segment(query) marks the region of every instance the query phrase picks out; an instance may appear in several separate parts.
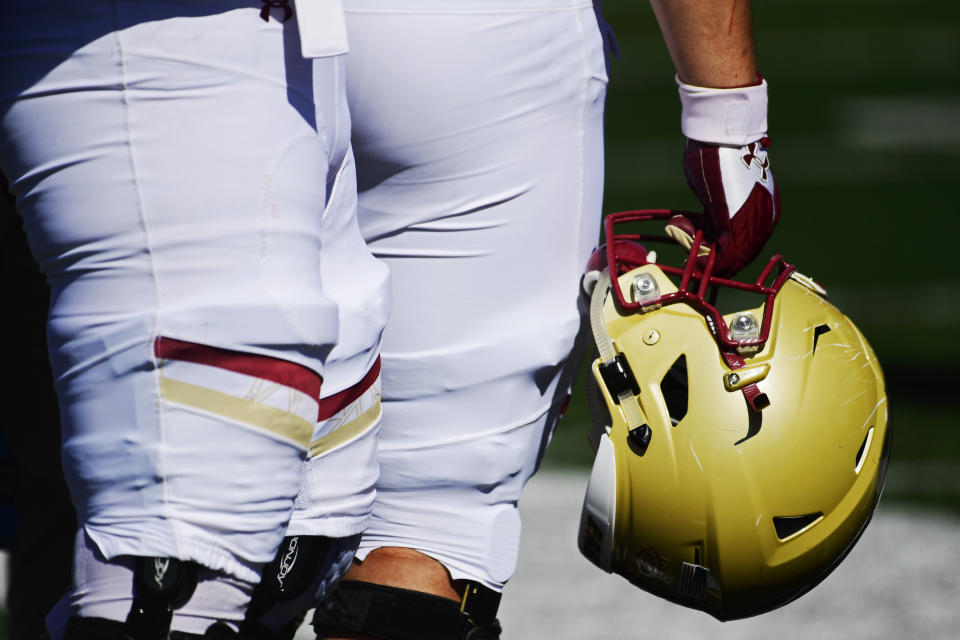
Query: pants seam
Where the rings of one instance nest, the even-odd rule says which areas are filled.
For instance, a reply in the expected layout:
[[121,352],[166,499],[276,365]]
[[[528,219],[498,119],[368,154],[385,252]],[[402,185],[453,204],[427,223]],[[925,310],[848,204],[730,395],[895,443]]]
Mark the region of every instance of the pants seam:
[[[153,324],[148,344],[154,388],[154,413],[156,417],[158,434],[161,443],[166,442],[165,431],[165,419],[162,400],[160,367],[153,348],[153,343],[159,335],[158,303],[160,296],[159,289],[158,272],[151,240],[150,228],[133,141],[131,109],[127,71],[126,54],[120,22],[118,2],[114,0],[112,4],[112,12],[120,78],[120,96],[123,112],[123,126],[128,159],[137,202],[137,213],[143,235],[147,258],[150,263],[151,281],[153,285],[154,303],[152,316]],[[161,447],[157,452],[157,468],[162,488],[163,512],[167,513],[169,502],[166,479],[164,454]],[[174,543],[179,554],[179,544],[174,536]]]

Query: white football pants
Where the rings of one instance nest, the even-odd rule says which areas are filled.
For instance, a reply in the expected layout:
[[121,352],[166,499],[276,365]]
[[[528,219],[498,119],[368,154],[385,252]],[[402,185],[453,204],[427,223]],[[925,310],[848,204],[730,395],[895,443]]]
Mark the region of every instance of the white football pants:
[[[62,415],[66,475],[86,535],[106,560],[126,555],[178,557],[254,584],[259,566],[273,558],[290,516],[307,450],[320,437],[332,438],[338,423],[318,422],[319,398],[353,387],[373,368],[390,298],[387,269],[366,250],[356,220],[355,173],[344,90],[344,57],[302,58],[295,16],[284,22],[283,8],[269,8],[263,20],[260,0],[5,0],[0,10],[0,163],[14,193],[35,255],[51,285],[50,347]],[[354,457],[345,452],[353,438],[339,436],[340,464],[350,471],[325,498],[339,503],[325,512],[331,530],[345,536],[362,530],[373,498],[375,417],[371,417]]]
[[580,275],[598,238],[602,187],[602,117],[607,78],[601,37],[592,3],[584,0],[347,0],[348,88],[359,177],[361,229],[375,255],[389,264],[396,303],[383,343],[383,418],[379,454],[381,471],[373,518],[361,544],[360,557],[381,546],[413,547],[441,561],[455,578],[469,578],[499,590],[515,570],[520,530],[517,502],[524,484],[533,473],[563,406],[577,363],[569,358],[580,323],[578,303]]

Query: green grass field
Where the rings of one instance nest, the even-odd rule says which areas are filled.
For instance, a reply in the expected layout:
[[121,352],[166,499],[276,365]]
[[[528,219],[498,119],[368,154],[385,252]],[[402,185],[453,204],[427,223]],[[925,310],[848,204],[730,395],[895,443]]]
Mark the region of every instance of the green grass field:
[[[895,439],[886,498],[960,511],[960,424],[955,386],[960,380],[960,270],[951,254],[960,232],[960,204],[955,187],[960,173],[960,6],[938,1],[848,0],[844,2],[755,0],[753,6],[760,68],[770,83],[770,124],[772,165],[781,190],[784,216],[767,249],[781,253],[827,286],[833,302],[856,321],[875,349],[887,375]],[[617,33],[622,56],[613,62],[607,109],[607,163],[605,212],[634,208],[697,208],[697,202],[687,188],[680,167],[679,106],[671,64],[649,5],[639,1],[605,0],[605,14]],[[579,392],[547,456],[546,466],[585,465],[592,459],[583,437],[587,416]]]

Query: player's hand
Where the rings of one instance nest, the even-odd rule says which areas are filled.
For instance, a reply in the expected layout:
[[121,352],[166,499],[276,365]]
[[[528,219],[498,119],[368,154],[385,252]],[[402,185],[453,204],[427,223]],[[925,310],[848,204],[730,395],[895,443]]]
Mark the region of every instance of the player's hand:
[[704,205],[704,215],[700,217],[676,216],[667,226],[667,234],[689,250],[697,230],[702,229],[706,240],[717,253],[713,274],[721,276],[732,275],[744,268],[759,254],[780,218],[779,192],[774,180],[767,151],[770,139],[764,138],[759,141],[740,147],[709,144],[687,139],[683,160],[684,170],[689,185]]

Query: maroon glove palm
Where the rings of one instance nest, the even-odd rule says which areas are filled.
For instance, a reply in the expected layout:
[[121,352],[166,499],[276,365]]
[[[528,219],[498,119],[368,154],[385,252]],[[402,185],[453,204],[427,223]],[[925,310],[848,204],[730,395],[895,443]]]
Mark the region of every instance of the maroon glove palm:
[[769,140],[765,139],[740,147],[714,145],[687,139],[683,162],[688,184],[704,205],[704,215],[698,219],[678,215],[667,225],[667,234],[689,249],[697,229],[703,228],[705,239],[717,253],[714,271],[715,275],[728,276],[744,269],[760,252],[780,218],[779,192],[774,182],[767,151]]

